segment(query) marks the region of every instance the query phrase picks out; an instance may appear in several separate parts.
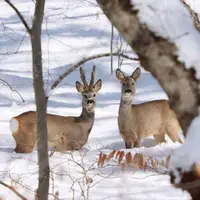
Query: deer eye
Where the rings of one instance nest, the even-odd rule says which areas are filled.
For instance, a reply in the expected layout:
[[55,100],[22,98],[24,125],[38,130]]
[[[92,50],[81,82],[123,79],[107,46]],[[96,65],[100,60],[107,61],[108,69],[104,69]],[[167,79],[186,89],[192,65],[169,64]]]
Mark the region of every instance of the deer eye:
[[93,94],[93,97],[96,97],[96,94]]
[[134,83],[131,84],[134,85]]
[[84,98],[87,98],[87,95],[83,95]]

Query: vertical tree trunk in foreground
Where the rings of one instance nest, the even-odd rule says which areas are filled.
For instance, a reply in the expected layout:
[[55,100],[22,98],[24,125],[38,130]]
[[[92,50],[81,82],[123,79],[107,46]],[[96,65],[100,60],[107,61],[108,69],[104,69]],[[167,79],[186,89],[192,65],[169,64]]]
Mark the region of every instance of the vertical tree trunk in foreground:
[[36,195],[38,200],[48,200],[49,182],[49,170],[48,147],[48,139],[46,119],[46,114],[47,100],[45,96],[43,79],[42,60],[41,34],[41,32],[44,12],[45,0],[36,0],[35,5],[35,10],[33,18],[33,24],[31,29],[22,15],[16,7],[8,0],[3,0],[14,10],[29,34],[31,40],[32,50],[32,62],[34,89],[36,106],[37,134],[37,141],[38,157],[39,173],[37,195]]
[[44,12],[45,0],[37,0],[36,2],[36,6],[35,11],[31,33],[32,55],[33,61],[33,74],[34,86],[36,106],[37,118],[37,143],[38,153],[39,175],[39,183],[37,192],[38,198],[40,200],[47,200],[48,198],[49,182],[49,170],[48,147],[48,142],[47,144],[48,139],[46,119],[46,110],[47,104],[44,89],[43,75],[42,64],[42,59],[41,36],[41,31],[43,16]]

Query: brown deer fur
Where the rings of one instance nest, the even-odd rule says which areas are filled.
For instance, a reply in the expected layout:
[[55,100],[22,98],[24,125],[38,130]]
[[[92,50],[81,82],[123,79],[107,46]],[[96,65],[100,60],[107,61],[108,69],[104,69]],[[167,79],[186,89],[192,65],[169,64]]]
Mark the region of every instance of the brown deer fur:
[[[56,151],[75,150],[79,150],[87,141],[90,133],[93,126],[95,114],[96,98],[97,93],[101,88],[103,82],[99,79],[94,85],[95,71],[95,65],[91,74],[91,79],[90,84],[87,84],[84,71],[80,67],[80,71],[82,82],[83,80],[84,85],[77,81],[76,84],[76,89],[81,93],[82,97],[82,112],[79,117],[75,117],[71,116],[67,117],[57,115],[47,114],[48,141],[48,144],[50,148]],[[36,112],[29,111],[11,119],[10,124],[13,136],[16,142],[15,152],[20,153],[27,153],[32,152],[37,140],[36,121]]]
[[173,110],[170,108],[167,100],[157,100],[139,104],[132,104],[132,99],[135,93],[136,88],[135,83],[136,85],[136,80],[140,77],[141,73],[140,69],[138,67],[132,74],[131,76],[125,76],[123,72],[119,69],[116,70],[116,76],[118,80],[120,80],[122,86],[121,93],[121,98],[118,116],[118,124],[120,133],[125,142],[126,149],[127,148],[139,147],[141,140],[142,139],[148,136],[154,136],[157,143],[165,142],[165,134],[167,134],[173,142],[182,142],[179,137],[180,126]]

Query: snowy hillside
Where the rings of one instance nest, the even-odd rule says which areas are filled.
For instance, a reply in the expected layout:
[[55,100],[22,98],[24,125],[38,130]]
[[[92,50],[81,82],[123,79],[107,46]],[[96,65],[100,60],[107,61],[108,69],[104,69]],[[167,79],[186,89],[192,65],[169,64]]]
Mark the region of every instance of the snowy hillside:
[[[118,130],[117,117],[121,90],[120,85],[115,77],[115,73],[110,74],[110,57],[89,61],[83,65],[88,78],[93,65],[96,64],[96,79],[102,78],[103,86],[97,97],[97,107],[95,113],[95,123],[90,135],[88,142],[80,152],[68,153],[54,153],[50,158],[51,182],[49,199],[54,199],[55,192],[59,191],[59,200],[83,199],[88,195],[88,200],[101,200],[106,199],[115,200],[119,199],[148,200],[177,200],[190,199],[188,194],[178,189],[173,188],[170,184],[170,178],[167,174],[167,169],[147,170],[137,170],[130,166],[123,174],[115,162],[100,168],[96,164],[100,152],[108,153],[114,149],[118,150],[126,148]],[[9,128],[9,121],[12,117],[29,110],[35,110],[33,89],[31,51],[29,37],[15,13],[4,1],[0,1],[1,12],[0,17],[1,22],[0,27],[0,124],[1,128],[0,135],[0,180],[14,186],[18,191],[29,199],[34,199],[34,193],[37,187],[37,150],[30,154],[14,154],[15,143]],[[45,83],[45,88],[49,88],[56,79],[74,63],[88,56],[110,51],[111,29],[110,23],[97,5],[95,1],[69,0],[47,0],[46,5],[42,36],[43,60]],[[65,116],[71,115],[78,116],[81,111],[81,97],[75,89],[75,81],[80,79],[79,70],[75,70],[54,90],[48,104],[48,112]],[[137,83],[137,87],[133,102],[138,103],[158,99],[167,99],[166,95],[153,77],[142,69],[142,75]],[[131,150],[132,153],[141,153],[146,156],[156,159],[166,159],[180,144],[174,144],[168,138],[167,143],[156,145],[152,138],[147,138],[142,143],[142,147]],[[32,0],[12,0],[20,11],[30,25],[31,23],[34,5]],[[129,74],[139,66],[139,62],[125,59],[121,69]],[[0,185],[0,197],[7,200],[18,199],[14,193]],[[124,43],[123,47],[131,57],[136,57]],[[114,46],[116,51],[118,34],[115,29]],[[114,68],[118,68],[118,58],[114,57]],[[92,184],[87,182],[88,178],[92,178]],[[190,16],[188,14],[185,18],[189,20]],[[177,32],[177,36],[183,33]],[[7,83],[13,88],[10,88]]]

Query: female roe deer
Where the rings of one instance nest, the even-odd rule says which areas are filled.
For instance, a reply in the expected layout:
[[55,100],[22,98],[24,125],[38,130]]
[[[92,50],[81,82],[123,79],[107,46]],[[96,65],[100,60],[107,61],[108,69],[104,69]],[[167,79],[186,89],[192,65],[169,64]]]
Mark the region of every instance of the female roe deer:
[[178,133],[179,135],[180,126],[176,117],[176,115],[172,109],[170,109],[169,105],[167,100],[156,100],[139,104],[132,104],[132,99],[135,93],[136,87],[135,89],[136,80],[140,77],[141,73],[140,68],[137,68],[132,74],[131,76],[125,76],[123,72],[119,69],[116,70],[116,76],[118,80],[120,80],[122,86],[121,91],[121,98],[118,116],[118,124],[120,133],[125,142],[126,149],[135,147],[139,147],[141,140],[142,139],[148,136],[152,136],[153,135],[157,143],[165,142],[165,132],[173,142],[179,141],[177,142],[183,143],[179,137]]
[[[69,116],[67,117],[57,115],[47,114],[48,141],[49,147],[56,151],[75,150],[79,150],[87,141],[90,133],[93,126],[95,114],[96,100],[96,95],[102,86],[102,82],[100,78],[94,85],[95,73],[95,65],[91,74],[91,79],[90,84],[87,83],[84,71],[80,67],[80,73],[83,85],[77,81],[76,84],[76,88],[82,96],[82,114],[78,117]],[[36,122],[36,112],[30,111],[21,114],[21,115],[12,118],[10,122],[10,127],[14,138],[16,142],[15,152],[20,153],[28,153],[32,152],[35,145],[37,139]]]

